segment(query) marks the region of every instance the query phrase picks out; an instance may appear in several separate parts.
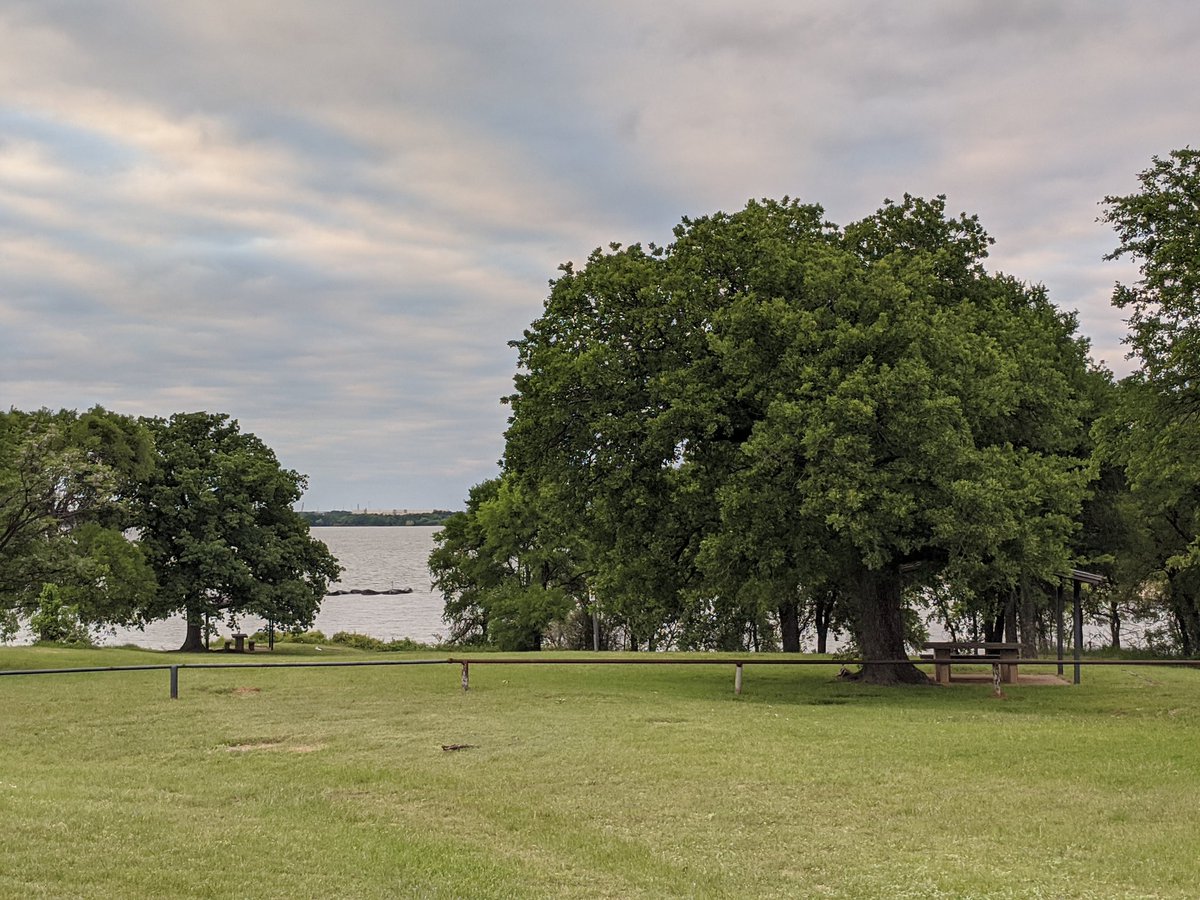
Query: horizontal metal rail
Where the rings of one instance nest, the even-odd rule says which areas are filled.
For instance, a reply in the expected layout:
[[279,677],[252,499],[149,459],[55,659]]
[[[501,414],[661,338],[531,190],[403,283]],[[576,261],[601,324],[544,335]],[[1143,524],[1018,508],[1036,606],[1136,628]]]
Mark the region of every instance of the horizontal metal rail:
[[204,663],[186,663],[82,667],[47,669],[6,670],[0,668],[0,676],[14,675],[60,674],[119,671],[162,670],[191,668],[198,669],[277,668],[307,668],[375,666],[434,665],[444,665],[452,661],[447,659],[436,659],[432,660],[376,660],[342,661],[280,662]]
[[[748,657],[709,659],[688,658],[684,659],[657,658],[651,655],[641,658],[598,658],[594,659],[548,658],[527,659],[521,658],[497,658],[481,655],[468,657],[451,657],[444,662],[515,665],[528,664],[604,665],[609,664],[654,665],[891,665],[907,664],[930,666],[936,664],[934,659],[909,658],[874,660],[854,658],[834,658],[822,659],[800,658],[795,659]],[[950,661],[958,665],[1045,665],[1072,664],[1076,661],[1069,657],[1062,660],[1055,658],[1004,658],[982,657],[976,659],[957,657]],[[1083,659],[1078,661],[1081,665],[1139,665],[1200,667],[1200,659],[1155,659],[1151,660]]]
[[[939,661],[927,658],[871,660],[867,659],[751,657],[701,658],[683,658],[649,655],[591,658],[542,657],[505,657],[482,654],[465,657],[453,657],[434,659],[263,662],[187,662],[154,664],[35,669],[0,669],[0,676],[74,674],[106,672],[155,671],[167,670],[170,674],[170,698],[178,699],[178,677],[180,669],[263,669],[443,665],[460,665],[462,690],[469,691],[469,666],[476,665],[680,665],[735,666],[735,694],[741,694],[743,667],[747,665],[850,665],[869,666],[909,664],[929,666],[937,665]],[[996,658],[954,658],[955,665],[1010,666],[1044,666],[1075,665],[1200,667],[1200,659],[1112,659]]]

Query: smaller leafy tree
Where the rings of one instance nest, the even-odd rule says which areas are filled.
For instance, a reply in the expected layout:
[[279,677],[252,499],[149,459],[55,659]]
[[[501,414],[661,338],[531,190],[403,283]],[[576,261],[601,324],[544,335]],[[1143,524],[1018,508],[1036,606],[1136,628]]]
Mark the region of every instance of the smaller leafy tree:
[[36,641],[86,645],[92,645],[91,631],[88,626],[81,618],[79,607],[68,602],[63,591],[53,584],[45,584],[40,593],[37,606],[30,617],[30,627]]
[[293,508],[307,483],[302,475],[282,467],[269,447],[227,415],[200,412],[144,421],[155,437],[158,462],[152,474],[140,486],[136,504],[140,543],[158,578],[159,590],[155,604],[145,611],[145,618],[160,618],[182,610],[187,618],[187,636],[181,650],[204,649],[202,630],[205,618],[231,619],[247,614],[265,617],[284,627],[304,628],[311,625],[330,580],[336,579],[342,568],[324,544],[310,536],[308,525]]
[[582,610],[586,602],[585,582],[571,555],[546,543],[547,535],[536,498],[526,493],[510,478],[493,478],[470,489],[466,510],[450,517],[435,538],[436,546],[428,561],[434,584],[445,597],[444,616],[454,643],[484,643],[515,651],[540,649],[551,624],[564,622],[575,610]]

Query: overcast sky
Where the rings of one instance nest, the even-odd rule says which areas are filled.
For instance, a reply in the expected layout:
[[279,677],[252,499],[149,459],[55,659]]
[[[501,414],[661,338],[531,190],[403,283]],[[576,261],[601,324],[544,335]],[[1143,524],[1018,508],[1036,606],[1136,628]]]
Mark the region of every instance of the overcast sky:
[[819,203],[840,224],[871,214],[887,196],[947,194],[950,210],[976,213],[996,240],[990,266],[1047,287],[1059,306],[1077,310],[1096,357],[1125,374],[1122,315],[1108,306],[1112,283],[1130,270],[1100,259],[1115,243],[1110,228],[1096,222],[1102,196],[1132,192],[1151,156],[1200,142],[1200,6],[1192,2],[968,2],[648,2],[309,0],[0,0],[0,407],[107,408],[148,416],[203,409],[230,413],[274,447],[284,464],[311,477],[305,508],[460,508],[469,486],[496,473],[515,358],[507,343],[538,315],[557,266],[609,241],[666,243],[680,217],[741,208],[748,198],[792,196]]

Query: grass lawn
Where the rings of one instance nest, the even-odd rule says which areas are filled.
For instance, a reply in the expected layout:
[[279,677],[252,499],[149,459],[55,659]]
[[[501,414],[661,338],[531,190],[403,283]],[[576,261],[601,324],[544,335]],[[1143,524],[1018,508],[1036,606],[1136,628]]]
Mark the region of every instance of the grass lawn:
[[[1081,687],[1006,686],[1007,699],[992,699],[990,685],[883,689],[838,682],[831,667],[746,666],[744,696],[734,698],[732,666],[475,666],[465,695],[455,666],[305,669],[181,670],[179,700],[171,701],[166,671],[0,678],[0,897],[879,897],[1196,897],[1200,892],[1200,670],[1088,667]],[[0,648],[0,669],[200,661],[200,657],[119,649]],[[379,659],[353,650],[289,647],[269,659]]]

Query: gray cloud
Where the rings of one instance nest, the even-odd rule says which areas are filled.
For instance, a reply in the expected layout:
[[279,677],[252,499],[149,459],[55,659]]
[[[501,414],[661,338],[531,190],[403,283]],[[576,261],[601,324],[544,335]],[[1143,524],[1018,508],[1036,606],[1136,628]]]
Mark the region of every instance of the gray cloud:
[[311,475],[308,507],[458,505],[468,486],[496,471],[515,355],[506,343],[537,315],[556,265],[612,240],[665,242],[680,216],[740,207],[749,197],[791,195],[822,203],[837,222],[868,215],[889,195],[946,193],[951,207],[977,213],[997,240],[992,264],[1027,281],[1045,283],[1059,305],[1077,310],[1097,356],[1123,372],[1122,324],[1107,296],[1129,267],[1101,261],[1113,238],[1096,220],[1103,195],[1130,191],[1151,156],[1196,141],[1199,14],[1187,3],[747,2],[434,4],[352,0],[346,3],[110,0],[92,3],[0,1],[0,402],[21,406],[105,406],[155,416],[197,407],[227,411],[274,446],[285,463]]

